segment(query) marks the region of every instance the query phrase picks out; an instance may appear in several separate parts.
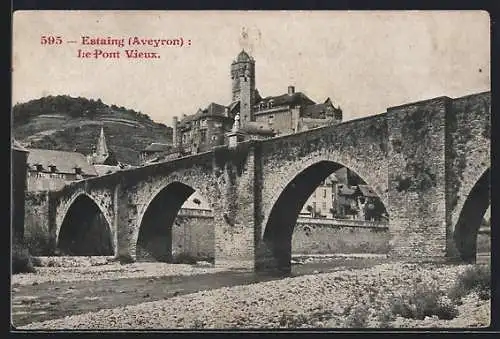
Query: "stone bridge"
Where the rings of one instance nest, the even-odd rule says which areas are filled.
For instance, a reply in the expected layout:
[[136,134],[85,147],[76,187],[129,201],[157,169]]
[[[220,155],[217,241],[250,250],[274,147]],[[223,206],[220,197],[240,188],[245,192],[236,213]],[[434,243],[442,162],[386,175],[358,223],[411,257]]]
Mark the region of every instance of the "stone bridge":
[[482,217],[489,204],[491,93],[485,92],[454,99],[442,97],[390,108],[384,113],[299,133],[265,140],[240,142],[236,147],[223,146],[208,152],[72,183],[60,191],[52,193],[49,200],[49,228],[53,247],[69,246],[84,239],[85,230],[77,230],[75,225],[89,219],[99,211],[103,214],[101,236],[115,256],[135,261],[147,253],[157,260],[168,260],[171,255],[171,228],[177,214],[186,199],[196,190],[205,197],[212,209],[215,232],[215,263],[219,266],[290,271],[292,233],[301,208],[315,188],[329,175],[341,166],[351,169],[379,195],[389,214],[392,256],[411,259],[452,258],[473,262],[475,255],[475,240]]

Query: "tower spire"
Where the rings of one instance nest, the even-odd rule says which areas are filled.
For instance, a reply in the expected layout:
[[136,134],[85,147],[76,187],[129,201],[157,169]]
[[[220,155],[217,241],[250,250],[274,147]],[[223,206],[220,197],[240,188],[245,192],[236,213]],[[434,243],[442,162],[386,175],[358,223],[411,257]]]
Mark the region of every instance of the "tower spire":
[[108,150],[105,138],[104,130],[102,125],[101,128],[100,135],[98,140],[96,152],[98,156],[100,156],[104,158],[108,156]]

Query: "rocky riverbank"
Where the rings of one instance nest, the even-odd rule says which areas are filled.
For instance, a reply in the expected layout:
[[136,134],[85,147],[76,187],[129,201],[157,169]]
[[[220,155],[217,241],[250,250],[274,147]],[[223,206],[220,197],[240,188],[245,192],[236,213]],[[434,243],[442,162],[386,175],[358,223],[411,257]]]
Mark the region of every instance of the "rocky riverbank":
[[215,268],[212,264],[205,262],[201,262],[195,265],[181,264],[170,264],[157,262],[153,263],[133,263],[125,265],[112,261],[110,257],[46,257],[39,258],[35,273],[26,273],[16,274],[11,276],[11,282],[12,286],[23,285],[38,284],[48,282],[80,281],[89,280],[112,279],[138,278],[193,275],[199,274],[214,273],[226,270],[222,268]]
[[373,268],[303,276],[253,284],[199,292],[157,301],[110,309],[31,324],[21,329],[164,329],[189,328],[334,328],[357,327],[443,327],[452,328],[488,326],[490,321],[490,300],[480,300],[477,294],[472,293],[462,299],[461,305],[455,305],[446,297],[440,296],[438,302],[445,309],[457,308],[452,320],[440,319],[436,316],[428,316],[421,320],[403,318],[390,313],[394,298],[403,298],[409,292],[421,289],[446,293],[451,289],[458,275],[472,265],[405,264],[397,263],[377,265]]

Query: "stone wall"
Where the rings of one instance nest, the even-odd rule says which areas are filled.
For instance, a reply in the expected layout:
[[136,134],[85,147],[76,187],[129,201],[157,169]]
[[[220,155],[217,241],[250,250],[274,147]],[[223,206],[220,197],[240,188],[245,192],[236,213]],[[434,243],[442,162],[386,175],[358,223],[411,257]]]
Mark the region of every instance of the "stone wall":
[[[387,254],[389,250],[389,243],[390,235],[387,228],[387,223],[363,221],[303,218],[299,218],[292,237],[292,254],[328,254],[341,253],[345,254],[358,253],[366,253]],[[173,227],[173,242],[172,249],[174,259],[182,255],[198,260],[214,259],[214,233],[213,218],[210,211],[198,210],[193,210],[189,213],[183,211],[178,215]]]
[[198,260],[208,260],[210,261],[214,259],[214,255],[215,237],[212,211],[208,210],[182,210],[177,216],[172,227],[172,253],[173,261],[176,262],[180,257],[185,256]]
[[50,223],[49,210],[49,194],[46,190],[39,192],[26,192],[25,199],[25,215],[24,238],[31,254],[36,255],[47,255],[52,251],[51,246],[50,231],[49,227]]
[[387,224],[377,222],[345,220],[319,219],[299,218],[295,227],[292,238],[292,254],[329,254],[340,253],[344,254],[361,253],[366,253],[387,254],[389,251],[389,245],[390,235],[388,231]]

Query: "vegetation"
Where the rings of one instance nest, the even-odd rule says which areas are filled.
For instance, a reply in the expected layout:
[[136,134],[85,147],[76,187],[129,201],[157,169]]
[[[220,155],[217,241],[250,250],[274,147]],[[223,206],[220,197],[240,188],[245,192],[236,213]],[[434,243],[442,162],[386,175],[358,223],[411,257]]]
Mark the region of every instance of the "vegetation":
[[443,298],[444,293],[435,288],[424,286],[420,286],[407,294],[400,297],[393,298],[390,307],[392,315],[399,315],[405,318],[408,318],[422,320],[426,317],[436,316],[440,319],[444,319],[449,320],[455,318],[458,314],[458,310],[455,304],[451,303],[448,298]]
[[367,327],[368,323],[369,314],[368,309],[366,305],[359,305],[351,309],[349,309],[349,314],[346,319],[345,323],[345,327],[350,328],[363,328]]
[[307,316],[303,314],[299,314],[295,315],[295,314],[282,313],[279,319],[279,325],[280,327],[289,328],[299,328],[303,326],[304,325],[308,325],[310,320]]
[[153,122],[148,115],[128,109],[114,105],[109,106],[103,103],[100,99],[94,100],[81,97],[75,98],[65,95],[49,96],[44,97],[24,103],[18,103],[13,108],[13,115],[14,125],[22,124],[39,115],[64,114],[74,118],[93,118],[103,114],[114,114],[118,113],[127,114],[139,121],[142,120]]
[[482,301],[491,298],[491,267],[488,265],[476,265],[467,269],[457,277],[456,281],[452,288],[446,293],[434,287],[422,286],[418,286],[405,294],[392,299],[389,309],[381,313],[379,320],[383,327],[388,327],[390,322],[398,315],[402,317],[421,320],[428,316],[436,316],[440,319],[450,320],[458,316],[458,310],[457,305],[461,304],[461,299],[474,291]]
[[49,96],[23,103],[16,104],[13,108],[13,134],[16,139],[29,145],[29,147],[80,152],[84,154],[89,154],[99,135],[100,127],[104,127],[108,147],[115,155],[118,161],[135,165],[139,164],[139,152],[152,142],[159,142],[166,143],[171,142],[172,129],[162,124],[152,121],[148,115],[127,108],[104,104],[100,99],[75,98],[65,95],[60,96]]
[[476,292],[481,300],[488,300],[491,296],[491,269],[490,265],[476,265],[469,268],[459,275],[453,287],[448,294],[449,298],[454,301],[460,303],[462,298],[472,292]]

